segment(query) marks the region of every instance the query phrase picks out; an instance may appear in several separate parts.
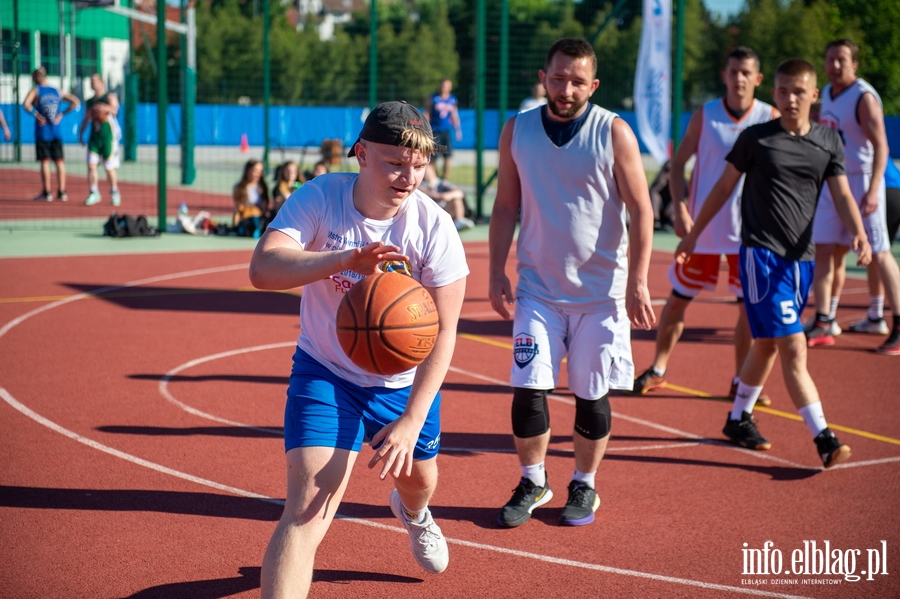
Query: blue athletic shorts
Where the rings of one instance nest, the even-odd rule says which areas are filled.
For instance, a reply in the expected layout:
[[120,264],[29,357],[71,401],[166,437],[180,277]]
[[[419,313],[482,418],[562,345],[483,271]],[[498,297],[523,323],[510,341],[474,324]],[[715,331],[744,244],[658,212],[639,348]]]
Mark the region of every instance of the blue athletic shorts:
[[[284,425],[285,451],[300,447],[322,446],[346,449],[358,452],[362,446],[387,424],[397,419],[405,409],[409,397],[410,387],[395,389],[380,387],[361,387],[338,377],[298,347],[295,352],[285,408]],[[440,444],[440,392],[433,402],[416,444],[414,459],[424,460],[436,457]]]
[[739,270],[744,296],[743,298],[751,331],[753,338],[777,338],[803,332],[800,316],[807,302],[814,272],[814,261],[793,261],[787,260],[765,248],[747,247],[742,245],[740,249]]

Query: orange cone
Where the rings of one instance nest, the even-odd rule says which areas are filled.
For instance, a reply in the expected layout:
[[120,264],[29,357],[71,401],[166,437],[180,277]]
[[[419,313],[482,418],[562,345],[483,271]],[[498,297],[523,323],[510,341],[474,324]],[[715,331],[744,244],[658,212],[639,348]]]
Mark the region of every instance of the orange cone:
[[247,134],[243,133],[241,136],[240,145],[240,152],[245,153],[249,152],[249,144]]

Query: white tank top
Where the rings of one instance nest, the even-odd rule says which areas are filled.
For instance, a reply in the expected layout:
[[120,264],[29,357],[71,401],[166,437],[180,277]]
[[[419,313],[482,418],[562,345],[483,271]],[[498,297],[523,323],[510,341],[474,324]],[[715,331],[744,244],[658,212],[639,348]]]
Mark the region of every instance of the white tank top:
[[832,99],[832,84],[826,85],[821,95],[822,105],[819,123],[839,131],[844,144],[846,170],[848,175],[864,173],[871,174],[873,165],[874,147],[866,137],[858,121],[857,108],[860,100],[865,93],[872,93],[879,104],[883,106],[880,96],[870,84],[862,79],[858,79]]
[[[691,182],[691,190],[689,196],[689,212],[695,220],[707,197],[723,173],[727,164],[725,159],[742,131],[752,125],[768,122],[774,117],[774,109],[770,104],[755,100],[740,119],[736,119],[726,110],[724,97],[706,103],[701,107],[702,125]],[[743,175],[726,203],[699,236],[694,252],[700,254],[737,254],[741,243],[741,197],[744,178]]]
[[617,115],[595,105],[589,105],[589,112],[583,125],[576,135],[562,147],[557,147],[544,132],[540,108],[516,115],[511,150],[521,184],[521,224],[517,243],[518,273],[517,296],[531,297],[567,310],[585,313],[623,308],[627,273],[627,241],[625,225],[625,206],[619,196],[613,173],[614,160],[611,139],[612,124]]

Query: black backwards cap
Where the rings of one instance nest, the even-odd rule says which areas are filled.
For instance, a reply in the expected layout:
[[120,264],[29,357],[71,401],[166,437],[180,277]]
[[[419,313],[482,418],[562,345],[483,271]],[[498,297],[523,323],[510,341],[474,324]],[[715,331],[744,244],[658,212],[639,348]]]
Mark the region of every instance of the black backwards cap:
[[[355,156],[355,144],[361,140],[388,145],[401,146],[403,132],[412,128],[421,130],[433,137],[431,126],[422,113],[414,107],[403,101],[393,101],[380,104],[369,113],[357,140],[350,149],[348,157]],[[435,153],[445,153],[447,150],[446,146],[435,144]]]

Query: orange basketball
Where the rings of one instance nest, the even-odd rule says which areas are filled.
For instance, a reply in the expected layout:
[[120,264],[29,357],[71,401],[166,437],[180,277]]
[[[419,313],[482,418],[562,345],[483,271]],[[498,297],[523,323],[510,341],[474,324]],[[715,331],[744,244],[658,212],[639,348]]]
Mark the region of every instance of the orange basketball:
[[338,339],[342,348],[354,364],[371,373],[383,375],[395,375],[418,365],[431,353],[438,331],[438,313],[434,302],[429,292],[411,277],[399,273],[387,272],[372,275],[355,284],[343,298],[337,312],[336,322]]

